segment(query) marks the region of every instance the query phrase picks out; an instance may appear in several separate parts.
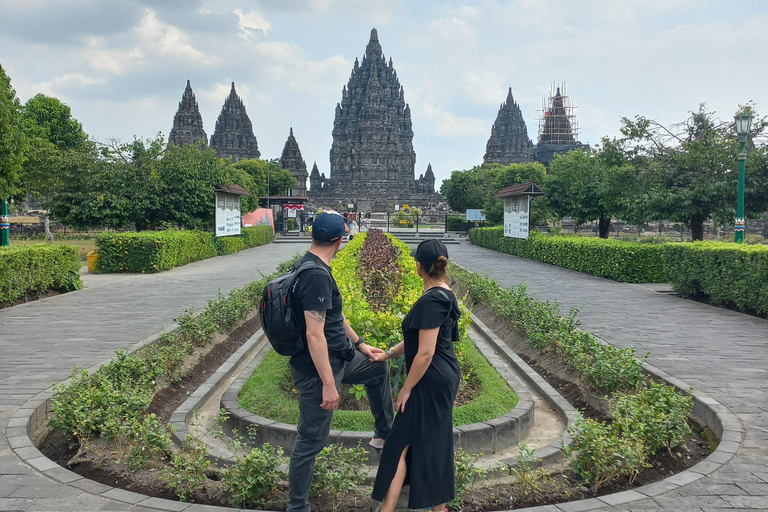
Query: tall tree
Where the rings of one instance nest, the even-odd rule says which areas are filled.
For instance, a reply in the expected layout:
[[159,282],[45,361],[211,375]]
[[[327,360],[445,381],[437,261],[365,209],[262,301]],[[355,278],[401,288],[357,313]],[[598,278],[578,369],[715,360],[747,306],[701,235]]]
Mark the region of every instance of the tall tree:
[[[624,118],[622,131],[626,143],[635,145],[638,165],[642,165],[643,187],[645,194],[637,207],[645,210],[651,219],[666,219],[683,223],[691,229],[693,240],[703,240],[703,223],[710,219],[721,225],[732,222],[735,216],[738,175],[737,159],[738,145],[733,123],[720,120],[702,104],[697,111],[692,112],[688,119],[682,123],[668,127],[654,120],[639,116],[634,121]],[[765,146],[756,147],[752,141],[765,130],[766,120],[758,118],[749,137],[745,194],[746,216],[755,218],[768,208],[768,191],[765,186],[768,179],[764,162]]]
[[602,146],[596,150],[585,148],[574,149],[565,155],[557,155],[550,165],[551,174],[547,176],[544,187],[548,203],[555,212],[562,217],[572,217],[577,224],[598,220],[600,238],[608,238],[610,230],[611,217],[627,219],[632,217],[626,198],[634,194],[636,189],[633,185],[636,181],[634,167],[629,164],[615,141],[603,139]]
[[0,65],[0,200],[4,199],[21,191],[20,175],[28,143],[22,126],[21,105],[11,84],[11,80]]
[[296,180],[290,172],[279,167],[278,161],[269,161],[258,159],[248,159],[246,160],[241,160],[234,164],[235,169],[247,172],[253,180],[254,190],[246,189],[256,196],[266,196],[268,187],[270,196],[282,196],[286,195],[288,189],[292,188],[295,184]]

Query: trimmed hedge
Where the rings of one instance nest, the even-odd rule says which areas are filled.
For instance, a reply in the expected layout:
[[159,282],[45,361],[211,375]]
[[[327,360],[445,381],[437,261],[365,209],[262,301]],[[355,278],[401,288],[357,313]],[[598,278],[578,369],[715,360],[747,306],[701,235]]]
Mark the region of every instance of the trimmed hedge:
[[471,229],[468,236],[473,244],[521,257],[547,263],[617,281],[633,283],[666,282],[667,276],[665,272],[663,250],[660,245],[629,242],[612,239],[589,238],[574,236],[558,236],[533,233],[526,239],[511,238],[503,237],[503,227]]
[[768,314],[768,246],[708,241],[700,241],[692,243],[674,243],[664,244],[663,254],[669,280],[677,294],[688,297],[705,295],[715,304],[734,306],[745,312],[761,314]]
[[263,245],[272,241],[273,232],[270,226],[243,228],[241,235],[216,238],[213,233],[200,231],[174,230],[100,234],[96,240],[96,250],[99,255],[96,265],[99,271],[112,272],[155,273],[218,255],[231,254],[247,248]]
[[81,263],[76,247],[71,245],[51,245],[41,244],[37,245],[0,248],[0,305],[5,305],[28,295],[38,295],[52,289],[62,291],[70,291],[82,288],[79,273]]
[[96,246],[99,257],[96,264],[100,270],[106,272],[119,272],[152,273],[166,270],[195,261],[209,258],[217,254],[212,233],[196,231],[167,230],[103,234],[96,239]]

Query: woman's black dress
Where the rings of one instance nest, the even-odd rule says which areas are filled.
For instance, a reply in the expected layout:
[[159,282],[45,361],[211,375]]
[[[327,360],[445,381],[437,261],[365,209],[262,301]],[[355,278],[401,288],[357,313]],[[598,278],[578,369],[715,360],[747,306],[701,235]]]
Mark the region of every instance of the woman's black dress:
[[460,380],[459,363],[453,348],[453,341],[459,340],[458,323],[461,313],[454,292],[438,287],[433,287],[425,292],[402,321],[406,366],[409,371],[419,347],[419,330],[440,327],[434,356],[424,375],[414,387],[403,411],[396,415],[391,433],[384,446],[372,494],[373,499],[383,502],[397,469],[398,463],[404,449],[410,445],[406,458],[407,472],[404,485],[410,485],[408,508],[415,509],[434,506],[451,501],[455,496],[452,411]]

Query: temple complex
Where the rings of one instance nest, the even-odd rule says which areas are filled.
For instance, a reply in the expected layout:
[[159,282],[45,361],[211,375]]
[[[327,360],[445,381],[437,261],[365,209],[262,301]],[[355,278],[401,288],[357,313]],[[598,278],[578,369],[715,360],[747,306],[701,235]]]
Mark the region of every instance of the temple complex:
[[226,99],[216,123],[214,132],[210,140],[210,145],[221,159],[231,157],[233,162],[245,159],[252,159],[260,157],[256,138],[253,133],[252,124],[246,112],[245,106],[235,90],[233,81],[230,93]]
[[381,211],[394,204],[408,204],[420,207],[445,200],[434,189],[434,175],[430,166],[422,177],[414,179],[416,155],[412,145],[413,133],[410,107],[405,101],[403,88],[400,84],[391,59],[386,61],[374,27],[361,62],[356,59],[348,84],[342,88],[342,101],[337,104],[332,134],[333,140],[330,155],[330,171],[328,179],[322,179],[315,165],[310,176],[310,190],[308,194],[313,205],[355,204],[358,209]]
[[564,92],[558,87],[555,94],[545,101],[542,109],[543,115],[539,122],[539,136],[534,155],[535,160],[544,164],[548,168],[555,154],[564,154],[573,149],[584,146],[578,139],[578,125],[573,116],[573,107]]
[[[289,196],[307,196],[307,179],[308,175],[306,163],[303,159],[297,142],[295,138],[291,126],[288,138],[285,144],[279,164],[281,168],[290,171],[293,176],[297,181],[293,188],[288,191]],[[317,170],[316,163],[312,172]]]
[[518,104],[514,101],[510,87],[506,101],[500,106],[496,120],[492,127],[491,135],[486,146],[486,151],[483,159],[484,163],[495,163],[506,165],[517,163],[525,163],[533,161],[533,155],[534,149],[533,144],[528,135],[527,128]]
[[200,143],[206,146],[208,138],[206,133],[203,128],[203,121],[189,80],[187,80],[187,84],[177,111],[174,117],[173,126],[169,135],[168,142],[180,146],[188,144],[196,144]]

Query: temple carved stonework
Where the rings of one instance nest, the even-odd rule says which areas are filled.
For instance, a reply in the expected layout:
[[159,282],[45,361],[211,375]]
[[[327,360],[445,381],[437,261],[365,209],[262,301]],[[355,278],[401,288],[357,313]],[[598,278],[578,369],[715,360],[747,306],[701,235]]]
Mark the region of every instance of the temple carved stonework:
[[[280,161],[280,167],[291,172],[292,176],[298,180],[288,195],[295,196],[307,196],[307,191],[306,184],[308,175],[306,163],[303,159],[297,142],[295,138],[291,126],[288,138],[285,144]],[[316,163],[313,171],[317,170]]]
[[496,163],[504,165],[515,163],[527,163],[533,161],[533,144],[528,135],[527,128],[518,104],[514,101],[510,86],[506,102],[500,106],[496,120],[492,127],[491,135],[486,146],[486,152],[483,159],[485,163]]
[[256,138],[253,133],[252,124],[246,112],[245,106],[235,90],[233,81],[230,93],[226,99],[216,123],[214,134],[211,136],[210,145],[221,159],[231,157],[233,162],[245,159],[252,159],[260,157]]
[[544,114],[539,123],[539,136],[534,155],[536,161],[542,163],[548,168],[550,163],[556,154],[564,154],[573,149],[584,146],[578,139],[578,125],[573,114],[573,108],[568,97],[558,87],[555,94],[545,101],[542,109]]
[[206,133],[203,128],[203,121],[189,80],[187,80],[187,84],[177,111],[174,117],[173,126],[170,132],[168,142],[180,146],[188,144],[201,144],[206,145],[208,138]]
[[376,29],[372,29],[361,63],[356,59],[348,84],[342,88],[342,101],[337,104],[332,134],[333,140],[330,156],[330,177],[323,182],[314,168],[310,177],[310,196],[317,205],[336,202],[344,204],[353,203],[365,204],[364,209],[383,209],[389,204],[409,202],[416,204],[445,200],[434,192],[434,175],[430,168],[421,180],[414,179],[416,155],[412,145],[413,133],[410,107],[405,101],[403,88],[400,84],[391,58],[387,61],[382,52]]

